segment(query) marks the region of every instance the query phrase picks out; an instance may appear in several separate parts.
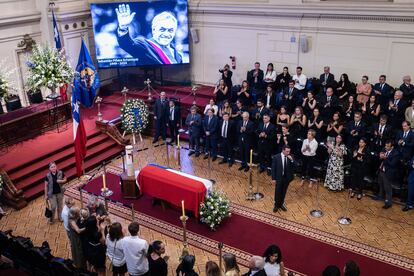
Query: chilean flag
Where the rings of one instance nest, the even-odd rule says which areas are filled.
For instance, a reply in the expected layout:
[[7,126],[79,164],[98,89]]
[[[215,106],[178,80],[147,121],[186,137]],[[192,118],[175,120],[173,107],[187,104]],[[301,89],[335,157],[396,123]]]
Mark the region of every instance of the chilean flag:
[[72,107],[73,125],[74,141],[75,153],[76,167],[77,175],[80,176],[83,174],[83,161],[86,155],[86,141],[87,143],[86,132],[80,114],[80,104],[76,97],[75,93],[72,93]]
[[54,35],[55,45],[56,49],[61,49],[62,47],[61,43],[60,36],[57,24],[55,17],[54,11],[52,9],[52,17],[53,25]]
[[80,104],[86,107],[92,107],[97,90],[99,87],[99,77],[88,50],[82,38],[81,47],[78,62],[76,69],[74,83],[74,87],[72,93],[71,106],[72,104],[73,126],[75,155],[77,173],[78,177],[82,175],[82,163],[86,155],[86,144],[87,138],[80,112]]

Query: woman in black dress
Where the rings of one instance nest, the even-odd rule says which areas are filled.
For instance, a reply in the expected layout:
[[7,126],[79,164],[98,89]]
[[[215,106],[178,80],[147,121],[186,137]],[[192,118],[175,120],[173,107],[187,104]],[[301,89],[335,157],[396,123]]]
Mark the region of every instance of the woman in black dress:
[[345,119],[347,122],[353,120],[354,116],[354,113],[359,110],[358,102],[356,100],[354,96],[355,95],[349,95],[348,99],[345,103],[343,108],[344,112]]
[[238,100],[239,100],[244,104],[242,105],[247,107],[250,106],[251,103],[250,92],[249,84],[246,80],[242,82],[242,86],[240,91],[238,92],[237,93]]
[[289,75],[288,67],[284,67],[283,70],[283,72],[276,77],[275,85],[276,91],[278,91],[282,90],[287,87],[288,87],[289,82],[292,78],[290,74]]
[[305,115],[309,117],[312,116],[314,110],[317,104],[317,102],[312,91],[308,91],[307,93],[307,97],[305,98],[304,99],[302,104],[303,110]]
[[150,245],[147,258],[148,258],[149,268],[148,275],[168,276],[168,266],[167,262],[169,258],[170,257],[166,256],[162,257],[163,254],[165,254],[165,245],[162,241],[156,240]]
[[89,266],[89,270],[92,272],[98,273],[98,275],[105,275],[106,250],[105,241],[105,233],[106,223],[104,222],[98,226],[98,222],[96,216],[91,216],[86,220],[85,231],[86,244],[85,247],[85,255]]
[[336,136],[341,135],[344,127],[343,123],[341,120],[340,114],[338,111],[334,113],[332,118],[328,125],[327,126],[327,143],[330,144],[334,144]]
[[277,116],[276,119],[276,124],[277,132],[281,132],[281,127],[284,126],[288,126],[290,122],[290,116],[287,111],[287,107],[283,105],[282,107],[281,105],[280,111]]
[[341,103],[344,104],[351,93],[352,93],[351,88],[351,84],[349,80],[349,78],[347,74],[342,74],[339,81],[338,86],[336,90],[337,91],[337,95]]
[[371,95],[368,102],[363,105],[362,107],[363,119],[364,121],[367,125],[367,127],[370,127],[375,123],[379,122],[379,117],[381,109],[379,103],[378,105],[377,99],[375,95]]
[[307,118],[305,114],[303,114],[303,109],[300,107],[296,107],[294,112],[291,116],[290,123],[290,133],[296,138],[304,138],[307,124]]
[[195,257],[194,255],[185,255],[176,270],[176,275],[179,276],[198,276],[198,274],[194,271]]
[[222,73],[222,78],[227,86],[229,91],[231,91],[232,87],[232,71],[230,70],[230,66],[227,64],[226,64],[223,69],[218,70]]
[[361,138],[359,141],[358,147],[353,151],[351,165],[351,186],[352,190],[351,197],[354,197],[356,193],[359,201],[363,195],[364,179],[365,173],[367,169],[367,165],[369,161],[369,154],[367,146],[366,138]]
[[215,100],[218,106],[221,107],[224,101],[229,99],[229,92],[224,80],[222,78],[219,82],[219,85],[215,87],[215,89],[213,93],[215,96]]
[[322,141],[322,137],[324,137],[323,128],[324,123],[323,119],[320,114],[319,108],[315,108],[311,116],[308,121],[308,129],[312,129],[315,130],[316,134],[315,138],[316,138],[317,141]]

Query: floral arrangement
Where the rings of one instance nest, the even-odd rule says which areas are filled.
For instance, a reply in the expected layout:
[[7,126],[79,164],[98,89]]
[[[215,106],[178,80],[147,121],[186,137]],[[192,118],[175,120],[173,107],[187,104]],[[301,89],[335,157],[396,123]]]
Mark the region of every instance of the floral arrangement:
[[144,101],[139,99],[128,99],[123,105],[121,109],[122,129],[127,133],[142,133],[148,125],[149,121],[149,113],[148,108]]
[[74,77],[75,70],[69,65],[63,52],[47,45],[35,45],[33,52],[26,64],[29,70],[29,75],[27,81],[27,85],[30,89],[35,90],[44,87],[52,88],[61,86],[68,83],[71,83]]
[[223,191],[212,191],[200,205],[200,212],[201,222],[206,224],[212,229],[210,230],[215,230],[224,219],[231,216],[230,209],[230,203]]
[[3,60],[1,61],[0,62],[0,99],[5,98],[9,95],[9,91],[12,90],[16,91],[15,84],[11,79],[11,75],[15,75],[16,71],[16,69],[10,69],[6,61],[7,60]]

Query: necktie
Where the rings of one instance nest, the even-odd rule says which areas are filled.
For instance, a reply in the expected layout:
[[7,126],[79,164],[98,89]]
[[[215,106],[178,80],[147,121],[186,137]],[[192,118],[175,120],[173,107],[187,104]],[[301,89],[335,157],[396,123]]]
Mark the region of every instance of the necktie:
[[331,101],[331,97],[329,95],[327,99],[328,103]]
[[358,127],[359,122],[355,122],[355,127]]
[[173,121],[174,119],[174,110],[172,107],[170,110],[170,120]]
[[246,127],[247,123],[247,121],[243,121],[243,127]]
[[286,175],[287,171],[287,161],[286,156],[284,156],[283,165],[283,175]]
[[292,92],[292,88],[290,88],[289,91],[289,96],[291,96]]
[[382,135],[384,130],[384,126],[380,126],[379,132],[381,136]]
[[268,126],[267,122],[264,126],[263,132],[264,131],[266,131]]
[[211,121],[211,117],[209,117],[208,120],[208,126],[209,126]]
[[192,115],[191,120],[194,121],[194,115]]
[[408,134],[408,132],[404,132],[403,139],[407,139],[406,138]]
[[381,90],[383,90],[384,84],[381,84]]
[[225,121],[224,122],[223,132],[222,136],[225,138],[227,138],[227,123],[229,122]]
[[325,74],[325,83],[328,79],[328,74]]

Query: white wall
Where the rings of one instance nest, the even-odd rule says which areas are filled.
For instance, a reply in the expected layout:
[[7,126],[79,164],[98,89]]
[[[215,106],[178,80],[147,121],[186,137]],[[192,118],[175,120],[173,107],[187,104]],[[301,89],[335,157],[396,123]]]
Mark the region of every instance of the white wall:
[[[198,29],[200,42],[193,45],[192,60],[193,82],[211,84],[216,82],[219,75],[217,70],[226,63],[230,63],[229,56],[237,56],[237,68],[235,72],[234,83],[238,83],[246,77],[246,71],[252,68],[256,60],[262,63],[262,69],[269,62],[273,62],[280,73],[282,66],[289,66],[291,73],[297,65],[303,66],[306,76],[319,76],[324,65],[330,65],[333,73],[338,76],[342,73],[348,73],[353,81],[359,81],[363,74],[367,74],[373,82],[377,81],[379,74],[387,74],[390,85],[399,85],[403,74],[413,74],[414,48],[414,0],[411,4],[389,3],[371,3],[322,2],[318,0],[288,1],[280,0],[258,1],[237,1],[226,0],[222,1],[191,1],[191,27]],[[299,50],[298,44],[300,35],[307,35],[310,48],[306,54]],[[295,42],[291,42],[291,37],[295,37]]]

